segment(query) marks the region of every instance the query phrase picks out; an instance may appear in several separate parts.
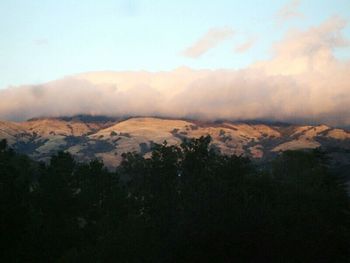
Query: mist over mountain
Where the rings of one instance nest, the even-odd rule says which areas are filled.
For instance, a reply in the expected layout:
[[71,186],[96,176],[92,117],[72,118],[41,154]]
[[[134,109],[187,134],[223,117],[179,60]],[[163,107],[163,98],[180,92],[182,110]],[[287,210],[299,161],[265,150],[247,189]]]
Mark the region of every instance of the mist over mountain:
[[305,30],[291,31],[273,47],[271,59],[257,62],[243,69],[196,70],[183,67],[172,71],[152,72],[143,71],[127,72],[115,72],[111,71],[93,72],[69,76],[62,79],[38,85],[28,85],[0,90],[0,119],[13,120],[23,120],[42,116],[55,117],[81,114],[119,116],[153,116],[173,118],[184,118],[208,120],[224,119],[229,120],[253,120],[260,119],[296,123],[325,124],[339,126],[350,125],[350,95],[348,91],[350,80],[350,64],[348,60],[338,59],[334,54],[335,49],[348,46],[349,41],[342,36],[342,30],[347,23],[339,17],[333,17],[317,26]]
[[161,263],[214,262],[305,263],[350,262],[350,0],[248,0],[158,1],[136,0],[74,1],[1,0],[0,53],[0,262],[154,262]]

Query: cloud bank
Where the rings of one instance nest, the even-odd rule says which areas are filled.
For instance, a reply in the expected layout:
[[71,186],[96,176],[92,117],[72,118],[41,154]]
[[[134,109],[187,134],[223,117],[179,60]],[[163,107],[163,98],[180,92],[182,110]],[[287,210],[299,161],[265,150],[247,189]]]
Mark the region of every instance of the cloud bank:
[[341,32],[345,25],[345,21],[337,17],[333,17],[318,26],[304,31],[290,31],[285,38],[273,47],[273,55],[271,59],[255,63],[246,69],[238,70],[194,70],[187,68],[181,68],[168,72],[93,72],[69,77],[41,85],[9,88],[0,91],[0,119],[19,120],[41,116],[56,116],[82,114],[108,115],[157,116],[184,118],[219,119],[263,119],[294,122],[326,123],[332,125],[350,125],[350,62],[336,59],[333,54],[334,49],[349,46],[349,41],[342,36]]
[[221,42],[233,36],[234,32],[231,28],[225,27],[223,28],[214,28],[210,30],[196,42],[190,47],[185,50],[184,50],[182,54],[187,57],[194,58],[198,58],[211,49],[215,47]]

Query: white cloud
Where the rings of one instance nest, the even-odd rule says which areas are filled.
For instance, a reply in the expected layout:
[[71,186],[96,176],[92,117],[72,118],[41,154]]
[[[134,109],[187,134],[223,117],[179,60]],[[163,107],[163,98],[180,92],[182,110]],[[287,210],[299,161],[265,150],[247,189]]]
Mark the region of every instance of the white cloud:
[[203,36],[196,42],[191,46],[182,52],[183,55],[187,57],[194,58],[198,58],[209,50],[215,47],[221,42],[233,36],[234,32],[231,28],[227,27],[223,27],[225,28],[215,28],[211,29]]
[[280,42],[274,45],[273,50],[275,56],[271,60],[258,63],[253,66],[262,68],[267,72],[271,74],[275,73],[285,75],[303,73],[313,71],[329,71],[330,68],[339,64],[333,55],[334,49],[349,46],[349,41],[343,37],[341,31],[346,27],[346,21],[340,17],[334,16],[327,20],[317,27],[313,27],[305,31],[293,30],[287,33],[286,37]]
[[278,11],[276,15],[277,23],[282,23],[287,21],[288,20],[296,18],[302,18],[303,16],[304,15],[300,12],[298,10],[299,7],[301,2],[300,0],[293,0],[289,2]]
[[251,38],[249,39],[243,43],[239,45],[236,46],[234,50],[236,54],[237,53],[244,53],[250,50],[255,44],[257,40],[257,38]]
[[0,91],[0,119],[23,119],[41,116],[55,116],[81,114],[132,115],[158,116],[184,118],[194,117],[206,119],[264,119],[286,121],[321,122],[332,125],[350,125],[350,61],[338,60],[333,54],[333,49],[348,46],[348,40],[343,37],[341,32],[345,25],[345,21],[337,17],[333,17],[316,27],[303,31],[291,31],[278,43],[273,48],[273,56],[270,60],[258,62],[245,69],[239,70],[194,70],[183,68],[168,72],[96,72],[78,75],[42,85],[11,88]]

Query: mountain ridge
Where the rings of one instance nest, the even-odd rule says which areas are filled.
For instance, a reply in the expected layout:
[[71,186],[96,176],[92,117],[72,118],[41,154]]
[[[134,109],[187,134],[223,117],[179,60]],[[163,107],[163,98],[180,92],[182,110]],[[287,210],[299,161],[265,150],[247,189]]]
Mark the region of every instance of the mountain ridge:
[[[257,161],[262,161],[272,158],[282,151],[312,149],[317,148],[332,149],[336,152],[350,150],[350,132],[346,130],[323,125],[299,125],[282,123],[273,125],[260,122],[226,121],[222,120],[215,122],[199,120],[191,120],[168,118],[142,117],[116,118],[118,117],[78,115],[70,117],[37,118],[22,122],[0,121],[0,139],[7,139],[9,145],[17,151],[27,154],[34,159],[45,161],[54,153],[61,150],[70,152],[78,161],[86,161],[97,158],[104,161],[107,167],[113,168],[119,165],[122,160],[122,153],[129,152],[137,152],[147,157],[155,143],[162,144],[165,140],[169,144],[179,144],[184,139],[195,138],[208,135],[212,136],[212,146],[224,154],[231,155],[243,155]],[[350,163],[350,155],[344,158]]]

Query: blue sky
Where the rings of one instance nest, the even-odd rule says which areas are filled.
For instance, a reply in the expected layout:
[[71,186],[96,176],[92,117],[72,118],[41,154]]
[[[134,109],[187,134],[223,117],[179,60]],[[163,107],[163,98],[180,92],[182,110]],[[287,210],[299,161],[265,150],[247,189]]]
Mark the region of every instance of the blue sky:
[[[141,70],[156,71],[169,70],[182,66],[213,69],[224,68],[236,69],[245,67],[256,61],[269,58],[272,44],[281,39],[288,30],[295,28],[305,29],[321,23],[333,15],[337,15],[346,20],[350,21],[350,0],[323,0],[286,1],[278,0],[265,1],[251,0],[242,1],[224,0],[178,1],[144,0],[117,1],[101,0],[97,1],[87,0],[0,0],[0,89],[15,85],[40,83],[81,72],[111,70],[123,71],[128,70]],[[205,37],[209,30],[228,29],[229,33],[200,56],[190,57],[184,55],[184,51]],[[349,47],[335,52],[339,58],[349,58]],[[288,13],[283,17],[278,15],[288,4],[291,13],[289,18]],[[243,52],[235,52],[236,48],[250,42]],[[343,31],[345,37],[350,38],[350,29],[349,24]]]

